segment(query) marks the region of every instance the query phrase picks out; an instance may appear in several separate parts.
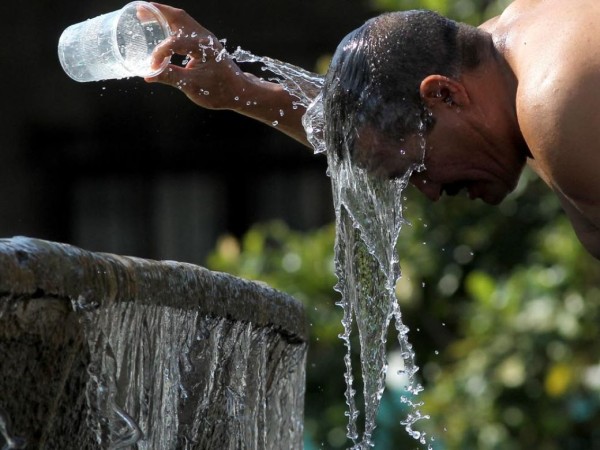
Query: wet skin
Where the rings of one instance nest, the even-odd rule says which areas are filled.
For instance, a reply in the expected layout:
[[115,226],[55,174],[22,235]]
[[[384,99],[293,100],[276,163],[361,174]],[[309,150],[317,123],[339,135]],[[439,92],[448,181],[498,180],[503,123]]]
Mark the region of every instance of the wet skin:
[[[432,81],[433,91],[430,99],[426,100],[436,119],[435,127],[422,137],[414,135],[406,139],[389,139],[371,128],[364,127],[360,132],[355,149],[355,157],[358,163],[365,167],[375,175],[387,178],[401,177],[408,170],[421,166],[421,170],[414,170],[410,182],[431,200],[436,201],[444,194],[455,195],[464,190],[471,199],[480,199],[489,204],[497,204],[515,188],[526,161],[528,150],[522,140],[506,132],[501,120],[493,120],[477,102],[481,95],[474,91],[468,95],[464,92],[453,93],[447,86],[450,81],[446,79]],[[471,82],[466,75],[462,81],[468,86]],[[489,92],[483,92],[486,98],[493,95]]]
[[[413,176],[413,183],[432,200],[438,199],[443,192],[453,193],[460,187],[466,188],[471,198],[479,198],[490,204],[498,204],[515,186],[525,161],[557,195],[580,241],[591,254],[600,260],[600,178],[597,174],[600,162],[600,32],[595,25],[600,19],[600,4],[595,0],[575,0],[567,5],[561,0],[516,0],[500,15],[479,27],[489,33],[494,43],[495,57],[486,61],[472,72],[451,80],[432,74],[421,83],[421,96],[431,110],[437,122],[432,132],[427,136],[426,171]],[[375,154],[382,152],[387,155],[386,162],[377,166],[390,168],[388,176],[400,170],[400,163],[396,163],[395,144],[390,144],[390,150],[371,150]],[[449,113],[453,106],[456,113],[453,119]]]
[[[494,158],[489,156],[468,144],[453,143],[449,136],[444,136],[440,126],[437,131],[432,132],[425,138],[414,137],[396,142],[379,139],[375,141],[362,138],[356,149],[356,156],[358,163],[376,176],[387,178],[401,177],[409,170],[413,171],[410,179],[411,183],[432,201],[437,201],[444,194],[454,196],[465,190],[470,199],[480,199],[489,204],[498,204],[510,192],[515,188],[526,158],[514,165],[514,170],[508,170]],[[470,152],[470,157],[460,157]]]
[[[420,95],[436,119],[435,128],[427,133],[424,161],[420,145],[412,146],[410,137],[404,142],[384,142],[379,136],[376,143],[361,142],[359,152],[375,172],[387,177],[398,176],[411,164],[425,163],[426,170],[413,174],[412,181],[430,200],[437,200],[443,193],[454,194],[465,188],[471,198],[478,198],[490,204],[497,204],[514,188],[526,161],[558,196],[583,246],[600,260],[600,178],[597,174],[600,163],[600,30],[596,25],[600,20],[600,1],[590,0],[514,0],[502,14],[478,27],[490,34],[497,54],[471,72],[463,73],[455,80],[431,73],[421,82]],[[146,80],[167,84],[183,91],[194,103],[206,108],[232,110],[267,124],[279,121],[278,130],[309,146],[301,121],[303,110],[290,108],[295,99],[276,83],[265,82],[245,73],[231,59],[219,62],[216,56],[220,47],[214,35],[181,10],[164,5],[154,4],[163,12],[175,34],[156,50],[157,63],[174,53],[190,56],[190,61],[184,69],[171,65],[163,74]],[[208,45],[215,47],[215,52],[202,52],[198,49]],[[198,94],[210,90],[210,96]],[[285,111],[285,117],[278,116],[281,110]]]
[[436,122],[423,137],[411,136],[401,142],[386,139],[374,132],[363,133],[365,139],[359,140],[360,154],[363,162],[372,157],[377,161],[382,176],[392,177],[403,174],[407,166],[418,159],[424,163],[425,170],[413,174],[411,182],[431,200],[437,201],[443,193],[454,195],[464,189],[471,199],[480,199],[489,204],[498,204],[515,188],[530,152],[519,129],[514,95],[506,94],[516,90],[517,80],[511,68],[499,54],[491,55],[474,70],[464,72],[456,79],[434,74],[427,76],[420,84],[420,94],[423,102]]

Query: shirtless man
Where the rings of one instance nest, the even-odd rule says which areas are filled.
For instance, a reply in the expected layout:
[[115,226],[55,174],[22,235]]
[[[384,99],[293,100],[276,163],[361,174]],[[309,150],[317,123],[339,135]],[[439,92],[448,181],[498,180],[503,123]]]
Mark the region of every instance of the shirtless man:
[[[349,147],[350,154],[376,173],[390,178],[402,174],[416,163],[424,162],[425,171],[414,172],[410,181],[431,200],[466,189],[469,196],[496,205],[515,187],[524,165],[528,163],[558,196],[583,246],[600,260],[600,178],[596,173],[600,165],[600,58],[600,35],[595,26],[600,20],[600,3],[596,0],[572,0],[566,8],[564,0],[515,0],[501,15],[476,28],[453,22],[429,12],[394,13],[375,18],[346,37],[337,49],[324,88],[326,117],[338,125],[342,122],[353,125],[351,141],[329,133],[328,138],[333,145]],[[268,124],[278,119],[278,129],[301,142],[308,143],[300,121],[304,111],[292,109],[290,97],[280,86],[243,73],[231,59],[216,61],[214,53],[201,48],[209,45],[221,50],[215,37],[181,10],[157,4],[177,33],[156,51],[156,62],[174,53],[192,56],[185,68],[173,67],[148,81],[180,86],[188,97],[201,107],[233,110]],[[430,53],[431,65],[422,64]],[[210,96],[200,95],[201,89],[210,91]]]

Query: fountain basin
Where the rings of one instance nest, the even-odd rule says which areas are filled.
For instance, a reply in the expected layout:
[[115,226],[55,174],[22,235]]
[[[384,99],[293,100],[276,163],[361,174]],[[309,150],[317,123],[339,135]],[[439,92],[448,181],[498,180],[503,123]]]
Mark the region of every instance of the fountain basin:
[[126,448],[159,449],[302,449],[304,383],[308,328],[301,303],[267,286],[189,264],[89,252],[73,246],[28,238],[0,239],[0,441],[9,448],[21,448],[26,440],[27,448],[68,449]]

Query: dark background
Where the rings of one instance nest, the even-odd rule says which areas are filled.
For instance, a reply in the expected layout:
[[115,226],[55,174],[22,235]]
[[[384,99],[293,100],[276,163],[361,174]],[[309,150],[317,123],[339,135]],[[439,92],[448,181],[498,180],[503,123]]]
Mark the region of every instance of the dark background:
[[[0,47],[2,55],[1,83],[3,90],[0,114],[0,237],[24,235],[74,244],[90,250],[200,263],[222,233],[241,234],[254,222],[281,218],[294,228],[303,230],[329,223],[333,217],[325,159],[268,127],[230,112],[202,110],[173,88],[147,84],[139,78],[77,84],[62,71],[56,53],[60,33],[70,25],[122,7],[127,2],[119,1],[35,1],[6,4],[4,12],[5,37]],[[183,8],[220,38],[227,38],[229,51],[239,46],[258,55],[272,56],[314,71],[317,58],[332,53],[343,36],[372,15],[361,2],[344,0],[243,1],[239,0],[201,1],[181,0],[171,5]]]

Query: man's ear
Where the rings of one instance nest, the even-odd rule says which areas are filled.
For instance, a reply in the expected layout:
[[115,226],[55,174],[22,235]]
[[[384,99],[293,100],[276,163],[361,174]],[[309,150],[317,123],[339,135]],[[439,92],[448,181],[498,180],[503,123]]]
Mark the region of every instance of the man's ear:
[[420,93],[421,97],[428,107],[432,109],[437,106],[445,104],[451,106],[458,106],[462,107],[467,106],[470,102],[469,96],[464,86],[461,82],[445,76],[444,75],[430,75],[423,79],[420,86]]

